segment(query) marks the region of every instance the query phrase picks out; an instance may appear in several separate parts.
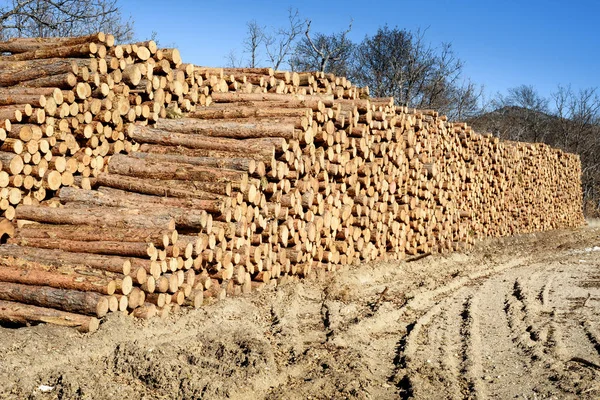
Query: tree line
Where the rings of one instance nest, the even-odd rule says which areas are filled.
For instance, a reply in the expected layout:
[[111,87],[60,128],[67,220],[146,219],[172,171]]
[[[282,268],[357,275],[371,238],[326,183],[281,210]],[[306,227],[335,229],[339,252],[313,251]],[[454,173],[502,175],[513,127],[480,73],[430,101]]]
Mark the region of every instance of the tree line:
[[246,24],[246,35],[243,41],[243,55],[232,50],[227,57],[228,67],[252,67],[267,66],[277,69],[285,67],[293,71],[320,71],[346,77],[359,86],[368,86],[372,97],[394,97],[397,104],[424,109],[435,109],[453,119],[465,119],[477,114],[483,89],[463,76],[463,61],[458,58],[450,43],[443,43],[435,47],[425,40],[425,31],[414,32],[396,27],[382,26],[372,35],[367,35],[360,43],[353,42],[349,37],[352,27],[352,20],[344,31],[329,34],[311,31],[311,20],[302,21],[298,12],[290,9],[285,25],[278,27],[261,26],[255,19]]

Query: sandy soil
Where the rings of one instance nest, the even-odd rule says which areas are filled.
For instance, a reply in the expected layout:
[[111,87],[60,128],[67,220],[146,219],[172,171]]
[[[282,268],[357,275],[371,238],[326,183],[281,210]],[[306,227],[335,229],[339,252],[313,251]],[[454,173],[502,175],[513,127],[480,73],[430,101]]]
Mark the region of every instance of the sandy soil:
[[0,398],[65,399],[193,399],[197,398],[270,399],[317,399],[466,398],[531,399],[554,398],[600,398],[600,227],[595,224],[582,229],[537,234],[479,243],[470,253],[436,255],[412,262],[367,264],[332,275],[325,275],[210,305],[195,311],[185,311],[166,320],[139,321],[120,315],[111,315],[94,334],[81,335],[74,330],[44,325],[16,329],[0,328]]

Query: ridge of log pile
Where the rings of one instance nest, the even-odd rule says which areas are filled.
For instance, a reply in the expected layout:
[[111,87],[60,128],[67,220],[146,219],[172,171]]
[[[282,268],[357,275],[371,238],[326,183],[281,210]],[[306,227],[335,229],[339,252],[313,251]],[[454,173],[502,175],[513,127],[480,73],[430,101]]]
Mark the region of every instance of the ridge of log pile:
[[258,290],[322,271],[335,271],[343,265],[468,248],[476,239],[576,226],[583,224],[580,158],[540,144],[509,142],[474,132],[467,124],[450,122],[433,110],[414,110],[395,105],[392,98],[370,98],[368,88],[358,88],[345,78],[321,73],[275,71],[269,68],[207,68],[183,63],[177,49],[158,49],[153,41],[118,46],[111,35],[99,33],[82,37],[30,39],[18,38],[0,43],[0,213],[6,219],[0,222],[0,233],[6,243],[0,246],[0,321],[23,324],[46,322],[78,327],[82,332],[94,331],[107,312],[121,312],[142,318],[165,316],[182,305],[198,307],[204,302]]

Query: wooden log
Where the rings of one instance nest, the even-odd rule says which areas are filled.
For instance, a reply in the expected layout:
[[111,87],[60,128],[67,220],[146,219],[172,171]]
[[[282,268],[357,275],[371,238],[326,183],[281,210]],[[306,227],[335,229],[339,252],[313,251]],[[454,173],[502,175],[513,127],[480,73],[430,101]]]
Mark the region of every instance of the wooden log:
[[165,209],[178,208],[194,210],[204,210],[208,212],[219,213],[223,212],[225,205],[224,200],[209,200],[187,199],[151,196],[115,189],[103,188],[99,191],[79,189],[77,188],[62,188],[59,193],[59,198],[64,202],[79,202],[98,206],[121,207],[131,207],[136,208],[140,207],[151,208],[159,207]]
[[269,153],[267,152],[259,153],[246,151],[242,152],[205,149],[192,149],[180,146],[164,146],[144,143],[140,145],[138,152],[165,155],[178,155],[187,157],[202,158],[217,158],[221,159],[234,158],[245,158],[266,163],[271,163],[273,158],[273,152]]
[[249,101],[256,102],[267,101],[288,102],[312,100],[320,100],[328,107],[332,105],[334,99],[332,95],[292,95],[284,94],[262,93],[255,94],[241,93],[215,93],[212,94],[212,100],[217,103],[247,102]]
[[114,45],[114,36],[105,34],[102,32],[101,32],[83,36],[71,37],[28,38],[19,37],[15,38],[12,38],[6,41],[0,42],[0,52],[20,53],[29,52],[41,49],[46,49],[64,46],[70,46],[89,43],[104,43],[110,47]]
[[0,300],[13,301],[44,307],[47,307],[80,314],[94,315],[100,318],[104,317],[108,313],[109,303],[108,298],[98,293],[59,289],[46,286],[38,286],[26,285],[8,282],[0,282]]
[[220,107],[212,106],[198,109],[186,115],[187,118],[193,118],[206,120],[209,119],[232,119],[255,118],[275,118],[294,117],[298,118],[310,116],[309,108],[287,108],[265,107],[252,107],[241,105],[233,107],[229,104],[224,107]]
[[53,75],[45,77],[42,77],[25,81],[21,81],[19,85],[32,88],[38,88],[49,87],[54,88],[65,89],[69,90],[76,86],[77,82],[77,78],[74,74],[70,73],[65,73],[63,74]]
[[69,252],[58,249],[47,249],[30,246],[17,246],[12,244],[0,247],[0,255],[18,257],[34,261],[37,260],[47,264],[59,266],[64,264],[73,265],[84,265],[88,267],[114,273],[127,275],[131,273],[131,263],[130,258],[97,254]]
[[[101,241],[86,241],[62,239],[46,239],[40,240],[37,238],[11,238],[6,243],[18,245],[24,247],[32,247],[46,249],[59,249],[63,251],[75,253],[91,253],[97,255],[110,255],[138,257],[149,257],[147,244],[142,242]],[[115,272],[121,273],[125,260],[123,260],[118,268]]]
[[54,225],[41,223],[39,224],[27,224],[19,228],[8,236],[24,239],[58,239],[88,241],[111,241],[151,243],[156,246],[165,247],[177,241],[178,236],[176,231],[158,229],[140,228],[120,228],[116,227],[104,228],[95,226],[77,225]]
[[282,138],[269,138],[240,140],[225,138],[213,138],[201,137],[182,133],[172,132],[136,125],[129,135],[132,139],[142,143],[156,144],[170,146],[181,146],[193,149],[202,149],[222,151],[231,151],[243,153],[250,153],[257,152],[273,158],[275,152],[282,152],[288,149],[287,142]]
[[[0,78],[0,86],[12,86],[27,81],[64,74],[77,74],[79,67],[75,61],[68,59],[62,59],[53,59],[53,63],[40,63],[32,60],[29,64],[21,63],[16,63],[14,70],[6,69]],[[5,89],[0,89],[3,93]]]
[[[104,271],[82,266],[72,266],[65,264],[61,264],[61,266],[54,266],[8,255],[3,254],[0,258],[0,281],[42,286],[48,286],[56,288],[95,292],[107,295],[113,295],[117,287],[117,280],[121,278],[114,274]],[[131,285],[132,281],[130,277],[124,276],[122,279],[121,287]],[[1,247],[12,247],[7,245]]]
[[166,214],[146,215],[143,210],[127,208],[85,207],[78,208],[76,213],[71,209],[20,205],[16,210],[16,218],[21,219],[48,223],[61,224],[84,225],[91,225],[101,227],[115,226],[122,228],[147,228],[175,230],[175,220]]
[[0,56],[0,61],[17,61],[41,59],[54,58],[64,58],[84,56],[89,56],[95,54],[98,50],[98,45],[92,42],[92,43],[77,44],[73,45],[39,49],[12,55],[6,56]]
[[210,200],[224,200],[231,192],[231,182],[215,182],[181,181],[150,179],[142,179],[123,175],[102,173],[97,177],[96,184],[108,187],[133,192],[158,196]]
[[95,332],[99,326],[99,322],[97,318],[48,308],[8,301],[0,300],[0,320],[6,322],[24,324],[28,324],[32,322],[42,322],[71,327],[75,327],[81,332]]
[[108,172],[128,176],[153,179],[169,179],[212,182],[241,182],[247,179],[247,175],[240,171],[221,170],[217,168],[213,168],[193,165],[182,167],[179,163],[156,162],[124,155],[120,154],[116,154],[111,159],[108,166]]
[[295,131],[295,125],[294,121],[284,120],[277,122],[265,122],[261,121],[249,122],[223,121],[206,121],[190,118],[182,118],[178,119],[159,119],[156,124],[157,128],[165,131],[200,135],[210,137],[231,138],[240,139],[263,138],[274,137],[278,138],[293,139]]
[[184,164],[209,167],[214,168],[234,170],[246,172],[253,174],[258,171],[258,164],[254,159],[242,157],[223,158],[221,157],[194,157],[183,155],[146,153],[140,152],[135,152],[130,154],[132,157],[155,162],[162,162]]

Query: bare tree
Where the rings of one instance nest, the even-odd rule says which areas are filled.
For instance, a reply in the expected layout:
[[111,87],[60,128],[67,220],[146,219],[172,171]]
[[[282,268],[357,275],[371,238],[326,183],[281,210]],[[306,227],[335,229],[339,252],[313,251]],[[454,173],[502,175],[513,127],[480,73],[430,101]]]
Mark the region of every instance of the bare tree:
[[273,69],[278,70],[282,64],[289,61],[288,58],[292,53],[296,39],[302,33],[304,26],[304,22],[300,19],[299,10],[288,9],[288,25],[277,29],[273,32],[269,33],[265,32],[263,39],[267,56]]
[[462,73],[463,63],[453,51],[451,44],[445,43],[439,48],[434,48],[425,41],[425,31],[419,30],[413,33],[406,30],[384,26],[373,36],[367,36],[356,49],[354,60],[355,65],[351,78],[360,85],[368,86],[375,97],[393,96],[398,104],[421,108],[433,108],[453,119],[466,117],[474,114],[479,108],[478,102],[481,97],[481,90],[471,82],[463,83]]
[[82,35],[102,31],[113,34],[118,41],[132,40],[133,34],[133,23],[131,19],[124,20],[117,0],[13,0],[0,7],[0,38],[5,39],[16,36],[35,37],[69,36]]
[[265,29],[258,24],[256,20],[253,20],[247,23],[247,36],[244,42],[244,46],[245,52],[249,54],[249,67],[256,68],[258,65],[259,48],[265,39]]
[[321,33],[316,33],[313,38],[310,33],[311,21],[307,21],[306,26],[305,37],[296,45],[295,54],[292,60],[292,65],[295,70],[328,72],[338,75],[347,75],[349,62],[352,56],[354,45],[347,37],[352,28],[352,21],[350,21],[348,29],[340,33],[328,35]]
[[225,57],[226,63],[226,67],[233,68],[239,68],[244,66],[242,59],[238,57],[235,50],[230,50],[230,51]]

